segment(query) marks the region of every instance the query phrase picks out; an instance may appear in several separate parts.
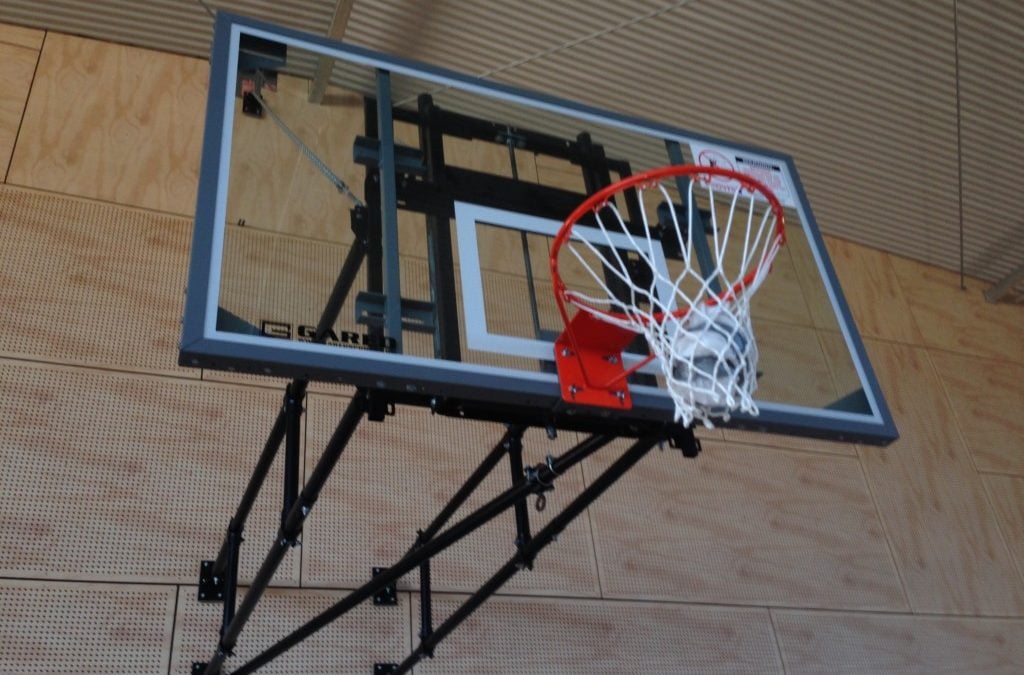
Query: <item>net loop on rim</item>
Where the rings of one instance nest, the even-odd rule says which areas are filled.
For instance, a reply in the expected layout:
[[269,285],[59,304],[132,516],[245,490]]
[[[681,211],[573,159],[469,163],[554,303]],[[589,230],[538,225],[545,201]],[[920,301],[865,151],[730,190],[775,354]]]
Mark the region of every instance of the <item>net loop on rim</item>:
[[[624,408],[631,407],[626,378],[655,359],[675,407],[675,420],[687,426],[696,418],[710,427],[712,417],[726,417],[736,409],[756,416],[758,410],[752,394],[756,388],[758,353],[750,318],[750,300],[763,283],[785,239],[784,210],[770,188],[750,176],[720,167],[679,165],[643,172],[598,191],[570,214],[555,239],[550,254],[555,299],[566,328],[556,344],[556,359],[564,399],[588,404]],[[649,354],[635,357],[628,368],[622,362],[622,353],[638,334],[645,338]],[[673,177],[678,200],[686,202],[679,206],[664,181]],[[571,275],[575,288],[569,289],[565,280]],[[615,198],[623,201],[628,218]],[[570,319],[568,306],[577,310]]]

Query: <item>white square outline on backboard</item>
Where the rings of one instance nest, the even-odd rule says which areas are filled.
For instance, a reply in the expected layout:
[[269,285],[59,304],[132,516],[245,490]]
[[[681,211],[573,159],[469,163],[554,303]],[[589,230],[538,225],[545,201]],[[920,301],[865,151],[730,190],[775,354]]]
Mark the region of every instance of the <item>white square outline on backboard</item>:
[[[554,362],[553,342],[494,333],[488,330],[477,228],[478,224],[555,237],[563,224],[558,221],[461,201],[454,201],[454,207],[460,262],[460,274],[467,347],[473,350]],[[574,236],[598,245],[610,244],[622,250],[635,250],[636,246],[625,234],[611,232],[603,233],[596,228],[580,227],[574,230]],[[656,286],[658,298],[674,298],[673,289],[667,281],[670,277],[660,241],[652,240],[653,260],[660,277]],[[660,366],[655,360],[639,370],[653,374],[660,374]],[[643,356],[624,354],[623,361],[627,364],[639,362]],[[669,304],[671,310],[676,308],[673,299]]]

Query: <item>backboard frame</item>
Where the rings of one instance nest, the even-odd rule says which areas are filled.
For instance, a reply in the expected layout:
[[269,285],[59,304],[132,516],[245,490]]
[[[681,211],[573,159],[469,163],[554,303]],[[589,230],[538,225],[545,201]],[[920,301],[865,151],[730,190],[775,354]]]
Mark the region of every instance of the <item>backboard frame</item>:
[[[393,74],[406,75],[471,92],[656,136],[731,147],[771,159],[785,167],[792,182],[792,194],[839,325],[854,362],[871,413],[816,409],[771,402],[762,403],[759,416],[734,415],[725,426],[770,432],[885,445],[899,436],[838,281],[791,156],[784,155],[489,81],[227,13],[218,13],[214,30],[209,94],[179,362],[186,366],[342,383],[389,392],[397,402],[431,406],[442,412],[486,419],[512,419],[570,428],[613,427],[625,436],[646,425],[672,419],[671,399],[652,386],[631,387],[634,409],[624,414],[565,404],[556,377],[551,373],[533,373],[483,365],[364,350],[350,351],[332,346],[217,330],[217,315],[226,219],[226,206],[236,74],[242,33],[375,68],[381,83]],[[382,180],[381,190],[394,189],[392,163],[391,180]],[[393,194],[382,198],[384,208],[395,199]],[[382,149],[382,176],[388,158]],[[385,237],[390,216],[384,213]],[[381,138],[382,145],[394,139]]]

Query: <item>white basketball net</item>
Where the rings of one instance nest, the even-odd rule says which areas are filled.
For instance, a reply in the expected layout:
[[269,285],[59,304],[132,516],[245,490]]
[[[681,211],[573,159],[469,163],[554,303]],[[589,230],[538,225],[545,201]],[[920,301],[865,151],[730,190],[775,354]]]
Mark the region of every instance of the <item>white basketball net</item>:
[[[756,416],[758,410],[752,395],[757,386],[758,352],[750,320],[750,299],[764,281],[784,239],[776,229],[776,214],[766,200],[732,183],[732,188],[718,176],[710,180],[689,180],[685,223],[674,209],[663,209],[671,214],[658,239],[665,243],[672,236],[681,254],[681,266],[667,276],[657,263],[649,213],[654,214],[657,203],[670,204],[674,201],[662,181],[639,185],[635,188],[643,216],[643,233],[631,233],[618,208],[610,201],[591,211],[608,245],[597,245],[581,237],[576,226],[565,245],[601,292],[566,291],[566,300],[597,318],[643,335],[659,363],[675,407],[675,421],[688,426],[695,418],[711,428],[711,417],[727,418],[736,409]],[[702,271],[690,232],[700,233],[697,205],[711,210],[705,238],[710,256],[710,269]],[[653,278],[643,287],[636,284],[626,265],[631,257],[634,269],[649,267]],[[627,288],[627,296],[613,293],[606,278],[607,271]],[[613,246],[611,233],[628,236],[630,249]]]

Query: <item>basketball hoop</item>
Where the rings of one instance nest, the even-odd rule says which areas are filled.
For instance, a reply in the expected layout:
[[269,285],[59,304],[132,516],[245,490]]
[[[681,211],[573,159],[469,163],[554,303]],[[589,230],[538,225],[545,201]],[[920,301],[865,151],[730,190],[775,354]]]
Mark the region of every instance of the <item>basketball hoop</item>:
[[[626,178],[595,193],[571,213],[554,239],[550,256],[554,294],[566,328],[554,346],[562,395],[566,401],[619,409],[631,409],[627,378],[652,360],[658,360],[666,388],[675,405],[675,420],[687,426],[697,418],[710,427],[712,417],[725,417],[735,410],[758,414],[752,395],[757,385],[757,349],[750,320],[750,300],[765,279],[785,238],[783,207],[770,189],[758,180],[736,171],[710,166],[678,165],[652,170]],[[638,334],[645,337],[650,353],[624,365],[623,352]],[[673,249],[677,268],[669,272],[661,256],[662,249]],[[577,290],[569,290],[564,280],[565,265],[575,271]],[[674,177],[678,197],[687,204],[675,204],[665,180]],[[634,221],[629,223],[613,200],[619,196]],[[578,308],[573,318],[568,315],[567,304]],[[559,256],[564,249],[567,255],[560,272]],[[651,215],[657,211],[658,219],[652,227]],[[701,211],[709,213],[708,222],[703,222]]]

